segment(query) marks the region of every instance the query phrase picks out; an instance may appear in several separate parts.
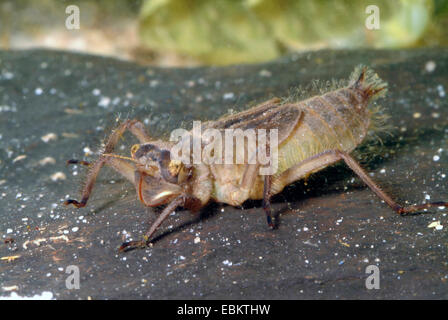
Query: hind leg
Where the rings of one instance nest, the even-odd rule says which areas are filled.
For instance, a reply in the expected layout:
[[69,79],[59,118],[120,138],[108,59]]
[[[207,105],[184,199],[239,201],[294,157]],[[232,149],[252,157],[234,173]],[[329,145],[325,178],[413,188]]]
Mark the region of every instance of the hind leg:
[[429,203],[418,205],[402,206],[393,200],[376,184],[359,164],[348,153],[338,150],[328,150],[307,159],[295,166],[287,170],[281,175],[278,177],[278,181],[281,185],[285,186],[295,181],[300,179],[309,174],[324,168],[338,161],[343,160],[367,185],[377,196],[383,200],[397,213],[402,215],[433,207],[440,207],[438,206],[448,207],[448,202],[441,202]]

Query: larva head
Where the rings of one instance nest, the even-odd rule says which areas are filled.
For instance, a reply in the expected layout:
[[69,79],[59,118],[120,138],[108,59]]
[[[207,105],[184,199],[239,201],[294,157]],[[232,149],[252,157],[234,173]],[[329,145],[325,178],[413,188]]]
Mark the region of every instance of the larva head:
[[152,206],[162,205],[167,203],[184,192],[184,186],[191,174],[191,168],[176,160],[171,160],[170,151],[162,147],[168,147],[151,143],[147,143],[140,145],[134,145],[131,149],[132,158],[136,161],[135,184],[140,199],[145,205]]

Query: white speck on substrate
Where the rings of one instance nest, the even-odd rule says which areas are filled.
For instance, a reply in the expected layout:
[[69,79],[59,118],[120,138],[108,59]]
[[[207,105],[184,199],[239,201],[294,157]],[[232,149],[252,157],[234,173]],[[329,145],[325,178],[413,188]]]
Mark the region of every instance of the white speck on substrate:
[[21,155],[17,156],[17,157],[13,159],[12,163],[15,163],[24,159],[28,156],[25,155]]
[[55,164],[56,162],[54,158],[52,157],[46,157],[42,159],[39,162],[40,165],[43,166],[47,164]]
[[64,180],[66,179],[66,175],[62,172],[57,172],[53,174],[50,177],[52,181]]
[[421,117],[423,115],[419,112],[415,112],[413,115],[414,118],[417,119]]
[[8,71],[4,72],[1,75],[0,79],[2,78],[6,80],[10,80],[14,78],[14,74]]
[[52,300],[53,298],[53,293],[48,291],[45,291],[41,293],[43,294],[37,294],[33,296],[29,297],[25,296],[21,296],[16,293],[17,292],[12,292],[10,296],[0,296],[0,300]]
[[55,140],[57,139],[57,135],[54,133],[49,133],[41,137],[41,140],[46,143],[48,143],[50,141]]
[[428,61],[425,65],[425,69],[428,73],[432,73],[435,69],[436,67],[436,63],[433,61],[432,60]]
[[262,77],[270,77],[272,74],[273,73],[268,70],[264,69],[260,71],[259,74]]
[[226,259],[227,260],[225,260],[222,262],[223,264],[228,266],[232,266],[233,263],[230,261]]
[[434,155],[433,157],[433,161],[437,162],[438,161],[440,160],[440,156],[438,155]]
[[443,229],[443,225],[440,224],[440,221],[435,221],[431,223],[428,226],[428,228],[434,228],[434,229],[439,231]]
[[6,232],[8,234],[9,234],[13,233],[13,229],[9,228],[8,228]]
[[96,96],[98,96],[102,93],[101,92],[99,89],[95,88],[94,90],[93,88],[92,94]]
[[109,105],[111,101],[112,100],[108,97],[103,96],[98,103],[98,107],[99,106],[103,108],[107,108]]
[[83,151],[87,157],[88,156],[92,154],[92,153],[91,149],[89,147],[85,147],[84,146]]
[[195,237],[194,242],[194,244],[196,244],[200,242],[200,237]]
[[226,100],[234,99],[235,95],[234,93],[230,92],[231,93],[226,93],[223,95],[223,99]]
[[41,95],[43,93],[43,89],[39,87],[35,89],[35,95]]
[[430,200],[431,196],[430,198],[430,195],[426,194],[425,197],[426,200]]
[[439,96],[443,98],[443,96],[444,98],[446,94],[444,89],[442,85],[438,85],[437,88],[439,95]]
[[79,227],[73,227],[72,230],[72,232],[77,232],[79,229]]

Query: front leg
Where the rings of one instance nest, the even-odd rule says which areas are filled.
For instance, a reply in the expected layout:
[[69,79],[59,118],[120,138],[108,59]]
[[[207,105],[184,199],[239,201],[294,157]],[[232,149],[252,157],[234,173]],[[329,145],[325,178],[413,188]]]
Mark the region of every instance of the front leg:
[[268,225],[273,229],[276,225],[272,222],[271,205],[270,199],[272,195],[271,196],[272,176],[270,175],[266,175],[264,179],[263,201],[263,207],[265,211]]
[[[250,165],[247,165],[242,178],[240,185],[233,191],[232,198],[236,203],[240,204],[249,198],[250,192],[254,185],[255,181],[257,181],[258,173],[260,166],[259,164],[254,164]],[[271,229],[275,227],[275,225],[272,220],[271,205],[270,199],[272,195],[272,175],[264,175],[263,198],[263,208],[265,212],[268,225]]]
[[132,241],[123,243],[119,248],[119,252],[125,252],[137,248],[142,248],[146,247],[150,244],[150,240],[153,235],[157,230],[162,223],[177,207],[182,206],[186,203],[186,199],[187,199],[185,195],[181,195],[168,204],[162,212],[157,218],[155,222],[153,223],[145,234],[142,240],[138,241]]
[[[116,144],[126,130],[130,130],[142,143],[144,139],[149,139],[149,136],[144,132],[142,123],[136,120],[127,120],[117,127],[109,137],[104,148],[104,150],[96,161],[92,164],[87,163],[90,167],[84,187],[82,191],[82,197],[80,203],[76,200],[70,199],[64,202],[65,206],[71,204],[78,208],[85,207],[92,191],[95,182],[100,170],[105,164],[109,164],[116,170],[129,179],[132,175],[132,182],[133,180],[133,169],[131,174],[129,165],[126,165],[116,159],[112,160],[110,156],[106,155],[113,152]],[[77,163],[73,160],[69,160],[69,163]]]

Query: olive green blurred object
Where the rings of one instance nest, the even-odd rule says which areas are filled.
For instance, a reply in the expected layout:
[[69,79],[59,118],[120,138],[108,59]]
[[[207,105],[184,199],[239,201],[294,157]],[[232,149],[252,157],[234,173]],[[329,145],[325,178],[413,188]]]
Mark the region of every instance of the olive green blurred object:
[[[159,52],[173,52],[194,57],[201,62],[221,65],[242,62],[258,62],[273,59],[289,50],[298,50],[326,48],[350,48],[359,47],[392,48],[407,47],[415,45],[423,35],[433,14],[434,4],[432,0],[400,0],[395,1],[383,0],[370,1],[284,0],[225,0],[215,1],[199,0],[195,1],[183,0],[146,0],[143,4],[140,15],[140,35],[143,46]],[[374,12],[366,11],[367,7],[373,4],[379,8],[380,25],[378,30],[369,30],[366,26],[366,21]]]

